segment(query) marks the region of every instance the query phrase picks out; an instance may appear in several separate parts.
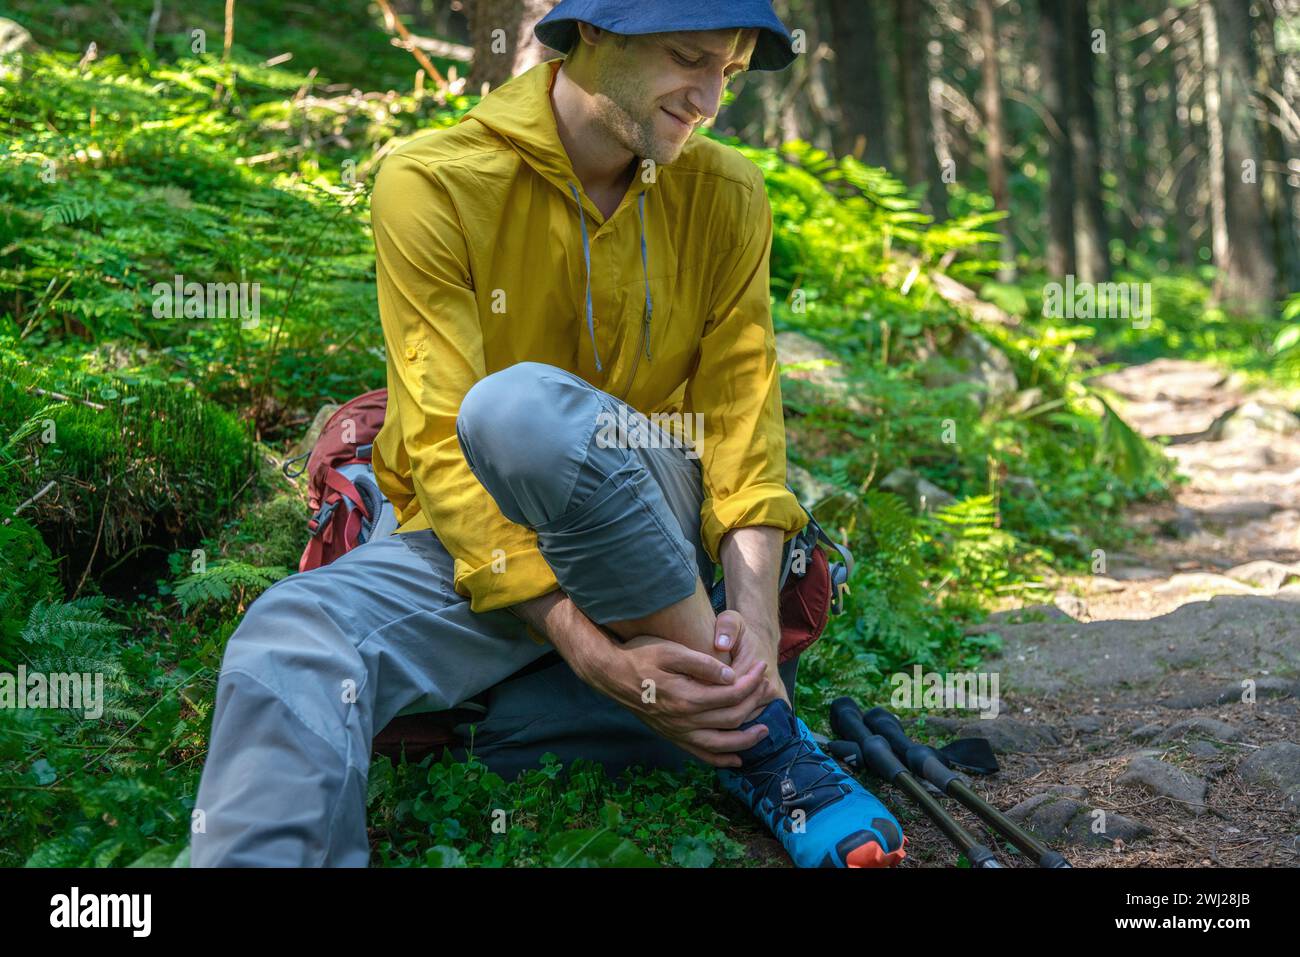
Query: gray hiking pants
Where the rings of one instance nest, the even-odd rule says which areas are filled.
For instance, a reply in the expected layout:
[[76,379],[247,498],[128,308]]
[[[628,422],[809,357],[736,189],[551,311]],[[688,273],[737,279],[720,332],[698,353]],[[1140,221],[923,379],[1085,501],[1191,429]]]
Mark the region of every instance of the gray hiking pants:
[[[532,639],[509,610],[475,614],[452,586],[454,561],[431,531],[414,531],[369,541],[329,565],[279,581],[254,602],[228,643],[218,684],[209,750],[197,797],[190,858],[193,866],[366,866],[370,854],[365,823],[367,780],[373,736],[398,714],[451,709],[488,690],[487,715],[476,727],[472,750],[496,772],[511,775],[551,750],[566,762],[584,756],[614,770],[632,764],[679,767],[690,758],[623,708],[586,687],[564,662],[506,681],[553,649]],[[691,595],[698,577],[711,585],[715,569],[698,541],[702,480],[698,462],[674,447],[602,447],[596,436],[599,412],[617,412],[622,403],[568,371],[527,361],[485,377],[468,391],[458,415],[458,435],[469,465],[509,520],[537,529],[539,548],[566,593],[597,623],[645,616]],[[782,666],[782,677],[793,692],[794,669]],[[628,407],[624,421],[645,418]]]

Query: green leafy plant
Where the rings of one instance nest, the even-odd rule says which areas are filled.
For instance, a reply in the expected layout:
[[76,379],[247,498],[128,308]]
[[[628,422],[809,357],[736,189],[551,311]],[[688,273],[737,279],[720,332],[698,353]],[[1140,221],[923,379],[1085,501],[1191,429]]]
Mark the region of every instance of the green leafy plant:
[[186,614],[207,603],[222,603],[235,601],[241,610],[254,597],[275,582],[289,575],[288,569],[277,567],[261,567],[233,560],[218,560],[209,565],[204,571],[190,574],[177,581],[174,587],[174,595]]

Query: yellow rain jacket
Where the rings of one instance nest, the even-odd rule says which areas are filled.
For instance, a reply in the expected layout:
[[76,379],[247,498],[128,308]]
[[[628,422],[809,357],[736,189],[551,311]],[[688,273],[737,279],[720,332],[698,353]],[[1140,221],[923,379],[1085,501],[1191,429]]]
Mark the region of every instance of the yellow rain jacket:
[[465,463],[454,428],[461,400],[476,380],[521,361],[541,361],[570,371],[645,413],[702,413],[702,541],[716,563],[723,534],[739,526],[780,526],[788,542],[808,518],[786,485],[786,448],[769,295],[770,210],[760,171],[737,151],[700,136],[691,137],[676,163],[656,169],[643,165],[616,211],[606,220],[583,191],[559,138],[548,93],[561,60],[544,62],[490,93],[456,126],[417,137],[388,156],[376,178],[372,200],[379,308],[387,352],[388,412],[372,453],[378,485],[397,510],[401,532],[430,527],[455,560],[454,586],[479,613],[531,599],[559,587],[529,528],[508,521]]

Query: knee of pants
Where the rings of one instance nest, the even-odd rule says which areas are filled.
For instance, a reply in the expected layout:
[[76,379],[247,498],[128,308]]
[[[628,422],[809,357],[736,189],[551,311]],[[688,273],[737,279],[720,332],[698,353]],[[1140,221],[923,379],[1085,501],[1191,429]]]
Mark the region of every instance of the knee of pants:
[[473,385],[464,398],[457,416],[457,435],[467,463],[508,519],[520,524],[537,525],[565,511],[604,407],[596,389],[565,371],[544,363],[521,362],[489,375]]
[[328,595],[322,595],[306,579],[312,576],[295,576],[274,585],[253,602],[227,644],[221,672],[239,671],[249,674],[304,716],[327,709],[344,718],[349,705],[363,700],[371,689],[365,662],[340,618],[330,610]]

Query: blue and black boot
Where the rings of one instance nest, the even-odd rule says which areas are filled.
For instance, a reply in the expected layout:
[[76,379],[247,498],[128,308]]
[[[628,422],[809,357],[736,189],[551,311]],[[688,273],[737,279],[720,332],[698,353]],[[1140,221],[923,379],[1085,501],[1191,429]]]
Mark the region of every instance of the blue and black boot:
[[759,723],[767,726],[769,734],[752,748],[738,753],[743,762],[740,770],[720,769],[718,775],[725,790],[745,803],[771,829],[798,867],[894,867],[905,855],[905,840],[900,825],[884,804],[819,748],[805,724],[797,718],[784,700],[776,699],[756,718],[740,726],[744,729]]

